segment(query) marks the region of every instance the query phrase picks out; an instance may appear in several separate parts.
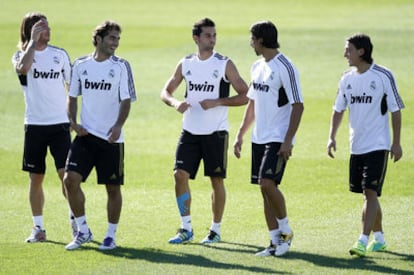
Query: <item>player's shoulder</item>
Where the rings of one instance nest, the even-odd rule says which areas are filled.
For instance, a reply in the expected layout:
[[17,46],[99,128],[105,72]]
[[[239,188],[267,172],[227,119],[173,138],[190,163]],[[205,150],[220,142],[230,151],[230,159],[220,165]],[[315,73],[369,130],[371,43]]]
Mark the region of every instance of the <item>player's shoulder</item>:
[[213,57],[218,60],[223,61],[230,59],[228,57],[221,54],[217,52],[214,52]]
[[128,61],[125,59],[121,57],[114,55],[112,55],[109,60],[113,63],[116,64],[121,64],[129,67],[130,66]]
[[55,46],[56,45],[50,45],[50,43],[47,47],[49,51],[56,53],[64,54],[68,56],[69,56],[67,52],[64,48]]
[[86,55],[79,57],[76,59],[75,60],[73,64],[75,65],[73,66],[78,66],[92,60],[93,59],[93,55],[91,54],[87,54],[89,55]]
[[392,76],[392,74],[391,70],[384,66],[376,64],[373,64],[370,69],[370,70],[383,76],[387,76],[388,77]]
[[185,60],[189,60],[194,59],[197,55],[194,53],[192,53],[187,55],[182,59]]

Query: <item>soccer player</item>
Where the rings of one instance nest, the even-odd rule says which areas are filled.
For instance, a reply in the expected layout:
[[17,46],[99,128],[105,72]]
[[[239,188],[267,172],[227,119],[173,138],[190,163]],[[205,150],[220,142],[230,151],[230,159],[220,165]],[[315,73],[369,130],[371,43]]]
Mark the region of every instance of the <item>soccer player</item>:
[[[69,121],[65,111],[67,91],[67,86],[70,80],[71,66],[69,56],[64,49],[49,45],[51,33],[46,16],[40,13],[30,12],[24,16],[21,25],[19,49],[13,56],[12,61],[24,93],[26,109],[24,122],[25,128],[23,163],[22,170],[29,172],[30,187],[29,192],[29,198],[33,219],[34,226],[26,242],[37,242],[46,240],[46,232],[44,228],[43,211],[45,199],[43,189],[43,184],[46,167],[45,159],[48,147],[53,157],[62,188],[63,195],[66,196],[62,182],[66,157],[71,143]],[[73,217],[70,212],[73,233],[76,234],[76,229]]]
[[[215,24],[210,18],[204,18],[194,24],[192,32],[194,41],[198,47],[198,51],[181,59],[177,65],[174,73],[165,85],[161,93],[161,100],[183,114],[183,121],[182,132],[177,146],[174,170],[175,190],[176,199],[181,219],[181,227],[175,236],[168,240],[171,244],[181,244],[193,240],[193,231],[190,212],[191,204],[191,196],[189,184],[189,179],[195,179],[202,158],[204,162],[204,175],[210,177],[212,188],[212,208],[213,216],[209,233],[200,243],[215,243],[221,240],[220,231],[226,196],[224,182],[226,176],[228,139],[228,106],[239,106],[247,103],[246,95],[248,87],[239,74],[237,68],[229,58],[217,53],[214,49],[216,42],[216,33]],[[185,100],[178,99],[172,96],[184,78],[186,85]],[[230,96],[230,83],[238,95]]]
[[252,134],[252,152],[251,183],[260,185],[264,206],[264,213],[271,241],[270,246],[256,254],[256,256],[281,256],[288,252],[293,238],[293,233],[289,224],[284,196],[279,188],[287,162],[291,155],[294,142],[294,138],[300,123],[301,117],[304,109],[298,72],[290,60],[279,51],[278,32],[276,27],[271,21],[261,21],[252,25],[250,29],[251,35],[251,44],[257,56],[263,56],[251,66],[251,81],[249,90],[247,95],[249,99],[239,131],[234,144],[234,154],[240,159],[243,141],[243,136],[254,121],[254,128]]
[[[350,143],[349,186],[351,192],[364,194],[364,203],[362,213],[362,231],[358,240],[349,251],[351,255],[365,256],[370,233],[373,231],[374,237],[368,247],[368,251],[386,251],[386,245],[382,225],[382,212],[378,197],[380,198],[386,172],[388,155],[397,162],[402,156],[402,149],[400,143],[401,119],[401,110],[405,107],[399,95],[392,71],[373,62],[372,54],[373,46],[369,36],[362,34],[356,34],[346,39],[344,56],[352,68],[344,73],[340,81],[331,119],[327,152],[330,157],[334,158],[333,151],[336,151],[336,134],[341,122],[344,112],[348,107],[349,111]],[[391,142],[388,112],[391,113],[393,134]]]
[[[94,166],[96,170],[98,184],[104,184],[107,192],[107,207],[108,229],[103,242],[99,247],[100,250],[108,250],[116,248],[116,232],[121,212],[122,204],[121,186],[124,181],[124,145],[123,126],[128,116],[131,102],[136,99],[134,83],[131,68],[127,61],[114,55],[119,45],[121,27],[116,22],[106,21],[97,26],[93,34],[94,53],[78,59],[74,62],[68,102],[68,114],[71,126],[77,134],[69,152],[64,178],[64,184],[67,190],[68,200],[78,226],[78,234],[74,237],[73,241],[66,246],[66,250],[73,250],[78,248],[84,243],[92,240],[92,234],[87,223],[85,213],[85,199],[84,194],[80,186],[81,182],[85,182]],[[82,96],[81,124],[77,123],[77,96]]]

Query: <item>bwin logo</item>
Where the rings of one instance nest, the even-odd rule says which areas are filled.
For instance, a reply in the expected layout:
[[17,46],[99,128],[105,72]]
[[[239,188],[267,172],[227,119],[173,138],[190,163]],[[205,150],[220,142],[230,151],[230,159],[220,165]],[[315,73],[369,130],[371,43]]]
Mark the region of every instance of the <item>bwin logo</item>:
[[372,103],[373,96],[369,96],[364,93],[363,94],[362,96],[353,96],[351,93],[351,104],[356,104],[360,103],[364,104],[368,104]]
[[57,71],[57,72],[52,69],[48,72],[40,71],[36,70],[36,67],[34,70],[33,76],[36,80],[36,78],[49,79],[58,79],[60,74],[61,73]]
[[214,88],[214,85],[208,84],[207,82],[203,82],[205,83],[203,84],[192,83],[190,80],[189,85],[189,91],[193,91],[209,92],[213,92]]
[[268,86],[270,85],[258,83],[253,82],[253,88],[258,91],[267,92],[269,92],[270,87]]
[[84,87],[85,89],[100,90],[111,90],[112,83],[107,83],[103,80],[100,82],[96,82],[90,81],[87,79],[85,79],[84,83]]

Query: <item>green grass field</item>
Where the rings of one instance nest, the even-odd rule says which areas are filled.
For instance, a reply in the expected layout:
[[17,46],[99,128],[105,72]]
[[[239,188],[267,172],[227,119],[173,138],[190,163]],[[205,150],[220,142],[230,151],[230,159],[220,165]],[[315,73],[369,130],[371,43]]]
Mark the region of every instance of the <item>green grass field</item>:
[[[111,1],[51,1],[15,0],[0,2],[0,27],[3,41],[0,45],[0,113],[1,117],[0,144],[0,226],[2,234],[0,242],[0,274],[251,274],[256,273],[279,274],[375,274],[414,274],[414,171],[414,117],[410,108],[414,103],[413,86],[414,2],[410,0],[352,0],[228,1],[214,0],[206,2],[186,0],[166,1],[129,0]],[[289,217],[295,236],[291,251],[283,258],[256,258],[254,253],[266,246],[269,238],[262,211],[262,199],[258,188],[249,184],[250,158],[249,140],[247,135],[242,158],[238,161],[229,150],[228,177],[226,181],[227,203],[222,226],[222,243],[204,247],[196,243],[206,235],[211,220],[209,180],[200,174],[191,184],[193,197],[192,216],[196,242],[183,246],[168,245],[167,241],[180,225],[174,194],[172,171],[175,148],[181,125],[181,116],[159,100],[159,93],[181,57],[196,50],[191,38],[191,27],[195,21],[206,16],[216,21],[218,36],[216,50],[232,58],[244,78],[248,81],[250,65],[257,58],[249,45],[249,27],[253,22],[264,19],[272,20],[278,26],[281,51],[291,58],[299,69],[305,102],[305,111],[292,158],[289,162],[281,188],[286,196]],[[71,239],[67,216],[67,206],[60,189],[50,156],[44,185],[46,200],[44,215],[49,242],[41,244],[25,244],[24,240],[30,232],[32,223],[28,199],[28,175],[20,170],[23,145],[23,123],[24,105],[23,94],[11,65],[11,56],[16,50],[22,16],[32,10],[44,12],[48,17],[52,30],[52,44],[66,48],[72,59],[93,51],[91,32],[97,24],[106,19],[117,20],[124,29],[117,54],[129,60],[133,68],[138,96],[126,125],[126,183],[123,189],[124,205],[117,236],[118,249],[104,254],[96,249],[106,233],[106,194],[104,188],[96,185],[94,174],[83,186],[87,200],[86,207],[88,221],[96,241],[70,253],[63,248]],[[338,81],[347,64],[343,56],[344,39],[355,32],[365,32],[373,38],[375,62],[386,66],[393,71],[406,108],[403,112],[402,144],[404,155],[401,161],[389,164],[381,201],[384,214],[384,227],[389,249],[386,253],[372,253],[363,259],[351,258],[347,251],[359,235],[362,196],[348,192],[347,178],[349,148],[347,121],[343,122],[338,137],[338,149],[335,160],[328,159],[325,149],[328,135],[330,115]],[[232,108],[230,112],[230,140],[232,144],[245,108]],[[184,84],[176,94],[183,96]]]

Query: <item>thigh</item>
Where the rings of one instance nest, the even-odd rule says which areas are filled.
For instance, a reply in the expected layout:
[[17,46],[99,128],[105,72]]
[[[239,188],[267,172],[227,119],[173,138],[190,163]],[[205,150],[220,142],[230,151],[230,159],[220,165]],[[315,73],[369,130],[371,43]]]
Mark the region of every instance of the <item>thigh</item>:
[[68,155],[66,164],[65,171],[73,171],[79,173],[82,177],[83,183],[88,177],[95,164],[95,153],[97,150],[96,145],[92,140],[90,135],[79,137],[77,135],[71,145]]
[[45,126],[29,125],[25,125],[24,148],[22,170],[38,174],[44,174],[46,169],[46,164],[45,160],[47,152],[47,140],[45,130]]
[[204,164],[204,176],[226,178],[227,162],[228,140],[228,131],[217,131],[210,135],[203,136],[202,145],[202,156]]
[[194,135],[188,132],[183,131],[180,136],[176,151],[174,170],[180,169],[185,171],[190,174],[190,179],[195,179],[199,166],[201,159],[201,155],[200,136]]
[[362,185],[364,189],[370,189],[376,191],[378,196],[381,196],[382,188],[386,172],[388,157],[388,151],[382,150],[371,152],[365,156],[364,163],[363,174]]
[[56,170],[60,169],[65,167],[67,156],[71,145],[70,128],[68,123],[66,124],[61,124],[53,126],[53,131],[49,141],[49,145],[50,151],[54,159]]
[[286,165],[287,162],[281,157],[277,154],[280,148],[281,143],[272,142],[265,145],[265,148],[260,168],[259,173],[259,179],[262,178],[273,180],[276,184],[280,184],[282,180]]
[[115,185],[122,185],[124,182],[124,143],[109,143],[103,139],[99,141],[100,150],[98,150],[95,169],[96,168],[98,184]]
[[251,152],[252,150],[251,161],[251,183],[256,184],[258,184],[259,178],[259,173],[261,165],[265,150],[265,144],[260,144],[252,143],[252,147]]

